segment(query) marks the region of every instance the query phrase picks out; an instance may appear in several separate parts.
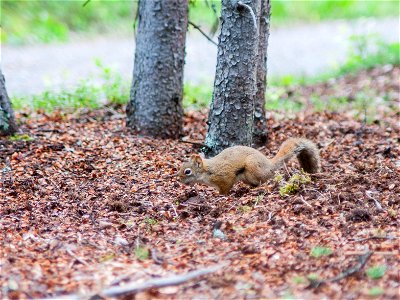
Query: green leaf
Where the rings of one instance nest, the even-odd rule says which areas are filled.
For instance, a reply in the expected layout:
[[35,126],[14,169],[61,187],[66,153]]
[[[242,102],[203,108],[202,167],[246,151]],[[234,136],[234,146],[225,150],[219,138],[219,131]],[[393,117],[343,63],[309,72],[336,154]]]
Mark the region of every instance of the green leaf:
[[366,270],[366,273],[369,278],[374,279],[378,279],[384,276],[385,273],[387,269],[388,268],[384,265],[376,265],[378,266],[374,266]]
[[307,275],[307,279],[311,281],[315,281],[319,280],[319,275],[315,273],[310,273],[312,274]]
[[135,249],[134,253],[137,259],[141,260],[145,260],[149,258],[149,250],[147,248],[139,246]]
[[292,278],[293,283],[298,284],[304,284],[306,283],[306,279],[302,276],[296,276]]
[[382,295],[384,293],[384,289],[378,286],[374,287],[372,287],[372,288],[368,290],[367,294],[370,296],[376,297]]
[[316,258],[319,258],[323,256],[328,256],[332,254],[334,252],[329,248],[325,247],[321,247],[317,246],[312,249],[310,255]]

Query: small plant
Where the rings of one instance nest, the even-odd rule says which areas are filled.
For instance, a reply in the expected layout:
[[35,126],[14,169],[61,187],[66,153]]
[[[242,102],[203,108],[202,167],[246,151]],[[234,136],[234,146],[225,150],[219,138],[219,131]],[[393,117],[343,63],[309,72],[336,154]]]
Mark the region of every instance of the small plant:
[[140,260],[147,260],[149,257],[149,250],[147,248],[140,246],[139,246],[135,248],[134,253],[137,259]]
[[247,205],[241,205],[243,206],[239,206],[238,208],[240,212],[245,213],[250,212],[252,209],[253,208]]
[[183,95],[183,104],[184,108],[199,109],[203,108],[208,107],[212,97],[212,87],[211,85],[209,86],[205,84],[198,85],[194,85],[189,83],[184,84]]
[[146,223],[151,226],[154,225],[155,225],[159,222],[157,220],[150,218],[146,218],[145,220],[145,224]]
[[280,183],[283,179],[283,175],[279,173],[277,173],[274,178],[274,181],[278,183]]
[[315,273],[309,273],[311,274],[307,275],[307,279],[312,282],[314,281],[318,281],[319,279],[319,275]]
[[326,247],[322,247],[318,246],[316,247],[315,247],[311,250],[310,254],[312,257],[319,258],[323,256],[328,256],[332,254],[333,253],[332,249]]
[[10,141],[32,141],[33,139],[33,138],[26,134],[17,135],[19,134],[11,136],[9,138]]
[[281,197],[287,196],[287,195],[296,193],[300,188],[301,186],[311,182],[311,177],[307,174],[303,172],[299,173],[301,174],[294,174],[289,180],[289,181],[284,183],[280,188],[279,192]]
[[385,273],[387,269],[388,268],[384,265],[377,265],[367,269],[366,272],[367,276],[372,279],[378,279],[384,276]]
[[292,278],[293,283],[300,285],[301,284],[305,284],[307,282],[305,277],[303,276],[296,276]]
[[104,262],[109,261],[113,259],[114,259],[115,255],[115,253],[108,253],[106,254],[99,259],[100,262]]
[[261,193],[261,194],[257,196],[254,200],[254,206],[255,208],[258,204],[264,197],[266,193]]
[[384,294],[384,289],[378,286],[374,287],[373,287],[367,291],[367,293],[369,296],[376,297],[381,295]]

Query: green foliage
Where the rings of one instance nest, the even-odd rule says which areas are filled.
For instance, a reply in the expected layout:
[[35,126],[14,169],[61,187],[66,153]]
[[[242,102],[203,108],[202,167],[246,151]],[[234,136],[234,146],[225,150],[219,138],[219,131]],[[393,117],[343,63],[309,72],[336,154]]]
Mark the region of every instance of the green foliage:
[[188,83],[184,85],[183,94],[183,104],[184,108],[191,109],[199,109],[207,107],[211,101],[212,95],[212,86],[204,85],[206,84],[200,85],[195,85]]
[[116,253],[109,253],[107,254],[106,254],[99,259],[100,262],[106,262],[114,259],[116,255],[114,254]]
[[367,293],[369,296],[376,297],[380,296],[380,295],[384,294],[384,289],[378,286],[374,287],[371,287],[373,288],[369,289]]
[[311,274],[307,275],[307,279],[312,282],[312,281],[316,281],[320,279],[318,278],[320,278],[318,274],[314,273],[309,273]]
[[242,213],[247,213],[251,211],[252,209],[252,207],[247,205],[242,205],[238,207],[238,210]]
[[266,193],[264,192],[260,194],[254,199],[253,203],[254,201],[254,207],[257,206],[260,201],[262,201]]
[[293,283],[298,284],[296,285],[304,284],[308,281],[305,280],[307,279],[302,276],[296,276],[292,278]]
[[137,259],[140,260],[147,260],[149,258],[150,254],[148,249],[144,247],[140,246],[135,248],[134,253]]
[[111,0],[105,1],[93,0],[87,5],[83,7],[84,0],[80,1],[75,1],[63,0],[59,1],[45,0],[27,1],[3,0],[1,4],[2,12],[2,34],[1,41],[13,44],[20,44],[28,42],[45,42],[64,41],[68,40],[70,32],[83,32],[104,33],[104,31],[115,32],[115,29],[129,31],[132,27],[134,12],[134,1],[127,1]]
[[[85,0],[76,1],[62,0],[58,1],[46,0],[27,1],[19,0],[3,0],[1,4],[2,14],[2,30],[1,41],[14,44],[19,44],[29,42],[42,42],[67,41],[71,32],[100,33],[131,32],[132,30],[137,8],[137,1],[106,0],[92,0],[83,7]],[[295,1],[277,0],[272,3],[271,9],[272,17],[272,24],[285,25],[301,22],[314,22],[332,19],[352,19],[362,17],[381,17],[390,16],[397,17],[399,9],[398,1],[370,1],[348,0],[335,1],[331,0],[309,1]],[[211,28],[210,32],[215,32],[221,8],[221,0],[191,0],[189,4],[189,19],[195,23],[205,28]]]
[[60,91],[45,91],[40,94],[27,97],[16,97],[12,99],[14,109],[19,110],[28,107],[33,110],[42,109],[46,111],[50,111],[61,108],[66,109],[90,108],[93,109],[105,104],[115,104],[119,105],[126,104],[129,98],[129,82],[123,80],[121,76],[115,71],[110,68],[103,65],[100,60],[96,60],[96,66],[101,70],[100,78],[102,82],[101,84],[94,84],[93,79],[83,80],[75,87],[69,90],[63,89]]
[[97,67],[101,70],[102,78],[104,83],[101,87],[101,89],[104,93],[106,97],[108,103],[121,105],[127,103],[129,99],[129,90],[130,84],[126,81],[124,81],[121,75],[109,67],[105,66],[98,58],[95,62]]
[[[347,60],[340,66],[326,73],[313,77],[304,77],[286,76],[279,78],[273,78],[267,88],[266,96],[267,94],[266,109],[270,110],[282,111],[286,113],[295,113],[305,108],[305,103],[298,100],[298,97],[293,97],[287,98],[287,86],[298,85],[308,85],[325,82],[332,78],[337,78],[350,73],[355,73],[359,71],[381,65],[400,65],[400,43],[385,43],[375,36],[354,36],[352,39],[352,45]],[[352,100],[345,97],[326,97],[322,99],[318,96],[311,95],[310,99],[310,103],[315,111],[339,111],[344,109],[353,111],[356,117],[365,118],[367,122],[373,121],[376,111],[380,107],[381,103],[376,101],[386,101],[385,97],[377,97],[371,89],[359,92]],[[372,52],[366,52],[365,49],[370,49]]]
[[272,92],[271,90],[273,100],[279,100],[280,95],[285,91],[284,87],[295,85],[308,85],[326,81],[332,78],[336,78],[350,73],[354,73],[361,70],[370,69],[376,66],[389,64],[394,65],[400,65],[400,43],[388,43],[383,41],[378,37],[374,35],[352,36],[347,58],[344,63],[325,73],[310,77],[287,75],[280,77],[269,79],[269,85],[275,88]]
[[21,135],[15,134],[17,135],[10,136],[9,139],[11,141],[32,141],[33,139],[33,138],[26,134],[19,134]]
[[151,225],[155,225],[159,222],[157,220],[150,218],[145,218],[145,223],[148,223],[146,224],[153,226]]
[[397,17],[399,9],[399,5],[397,1],[378,1],[341,0],[337,1],[331,0],[309,1],[295,1],[277,0],[272,2],[271,9],[272,19],[274,23],[285,24],[292,22],[297,22],[301,21],[314,22],[325,20],[338,19],[353,19],[361,17],[377,17],[390,16]]
[[[400,65],[400,43],[386,43],[375,37],[366,35],[368,36],[352,36],[353,48],[346,62],[340,66],[337,72],[337,75],[342,75],[356,72],[363,69],[369,69],[375,66],[389,64],[396,65]],[[371,54],[365,51],[370,48],[376,48]]]
[[312,257],[319,258],[323,256],[328,256],[332,254],[333,252],[330,248],[317,246],[318,247],[314,247],[311,251],[310,254]]
[[378,279],[384,276],[385,272],[386,272],[387,268],[385,265],[378,265],[371,267],[366,270],[366,273],[369,278],[374,279]]
[[303,172],[295,174],[288,180],[290,181],[281,183],[283,184],[280,188],[279,192],[281,197],[287,196],[291,194],[293,194],[300,190],[300,187],[310,182],[311,182],[311,177],[307,174]]
[[40,94],[29,97],[22,97],[12,98],[13,105],[16,110],[28,107],[33,110],[42,109],[46,111],[51,111],[58,108],[63,108],[74,109],[84,107],[91,108],[95,108],[99,106],[99,97],[100,89],[87,81],[84,80],[80,82],[78,86],[71,90],[51,91],[46,91]]

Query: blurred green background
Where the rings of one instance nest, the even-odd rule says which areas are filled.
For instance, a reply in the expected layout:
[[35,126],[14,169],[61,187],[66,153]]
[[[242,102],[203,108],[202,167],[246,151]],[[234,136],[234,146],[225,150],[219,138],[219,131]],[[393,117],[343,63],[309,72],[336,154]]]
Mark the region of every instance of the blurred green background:
[[[13,44],[62,42],[67,40],[76,33],[85,34],[94,34],[111,32],[122,34],[132,32],[138,1],[104,0],[92,0],[84,6],[86,1],[76,0],[68,1],[52,0],[33,0],[29,1],[7,0],[1,0],[1,24],[2,30],[1,41],[8,44]],[[317,22],[322,20],[341,19],[350,19],[362,17],[376,17],[399,16],[399,1],[391,1],[346,0],[340,1],[327,0],[311,1],[288,1],[272,0],[272,26],[286,26],[298,22]],[[193,22],[211,31],[215,27],[220,8],[220,1],[202,0],[190,0],[189,19]]]

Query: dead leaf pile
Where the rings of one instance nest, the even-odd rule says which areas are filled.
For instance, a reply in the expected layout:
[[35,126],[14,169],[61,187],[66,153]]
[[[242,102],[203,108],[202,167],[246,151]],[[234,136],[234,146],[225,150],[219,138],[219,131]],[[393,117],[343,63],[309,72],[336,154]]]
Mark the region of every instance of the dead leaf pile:
[[[33,139],[29,141],[1,140],[0,236],[1,240],[0,283],[0,299],[38,298],[74,295],[90,297],[109,287],[182,273],[221,263],[228,263],[224,269],[199,280],[185,283],[176,287],[168,287],[142,292],[144,296],[180,299],[197,298],[255,298],[300,297],[305,299],[336,298],[362,298],[375,295],[388,299],[398,297],[399,286],[400,150],[399,112],[387,113],[380,123],[369,125],[343,114],[327,113],[299,114],[296,118],[283,120],[269,119],[269,142],[261,151],[270,157],[276,153],[279,146],[288,137],[305,136],[315,141],[321,149],[322,172],[316,175],[295,194],[282,197],[279,193],[279,182],[272,180],[254,190],[238,183],[228,197],[219,196],[214,189],[203,186],[190,187],[181,185],[173,176],[184,159],[198,150],[191,144],[170,140],[162,141],[136,136],[125,129],[123,109],[104,108],[67,115],[59,112],[51,114],[39,113],[28,118],[18,115],[24,122],[22,129]],[[185,138],[201,142],[206,132],[206,111],[188,112],[185,119]],[[312,282],[333,278],[357,264],[358,257],[369,251],[374,251],[363,269],[348,277],[316,286]],[[373,279],[364,271],[374,266],[386,266],[386,271],[381,279]],[[281,174],[285,180],[297,171],[298,165],[294,160]],[[320,256],[313,254],[316,247],[330,248],[330,252]]]

